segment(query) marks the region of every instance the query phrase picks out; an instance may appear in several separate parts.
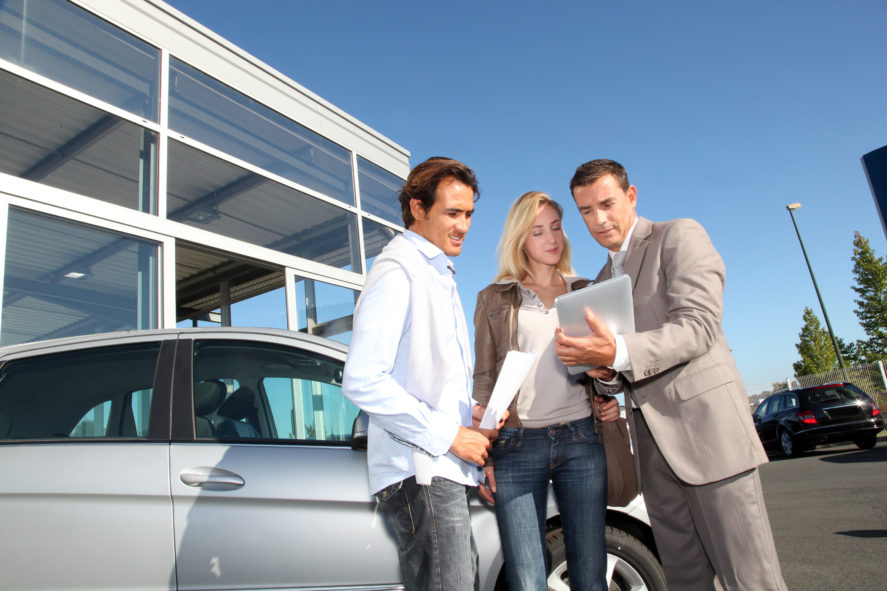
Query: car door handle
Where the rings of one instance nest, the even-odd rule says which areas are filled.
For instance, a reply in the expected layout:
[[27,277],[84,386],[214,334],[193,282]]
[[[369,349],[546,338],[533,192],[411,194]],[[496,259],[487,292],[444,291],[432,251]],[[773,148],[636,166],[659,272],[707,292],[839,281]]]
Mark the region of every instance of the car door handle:
[[245,482],[243,478],[237,474],[223,469],[211,467],[195,467],[190,469],[185,470],[180,473],[180,478],[183,483],[189,486],[196,487],[201,487],[208,486],[213,488],[218,487],[222,487],[226,488],[230,487],[235,488],[243,486]]

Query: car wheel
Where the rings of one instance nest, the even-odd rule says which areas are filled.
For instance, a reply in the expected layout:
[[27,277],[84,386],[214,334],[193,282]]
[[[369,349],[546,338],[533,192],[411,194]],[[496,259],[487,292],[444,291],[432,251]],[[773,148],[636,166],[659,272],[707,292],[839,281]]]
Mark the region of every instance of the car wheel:
[[863,449],[871,449],[876,445],[877,441],[877,433],[867,433],[856,438],[854,441],[858,448]]
[[[612,568],[612,576],[609,586],[609,591],[667,591],[667,586],[665,576],[660,564],[649,548],[636,538],[628,533],[613,527],[606,526],[606,539],[608,568]],[[567,568],[563,532],[560,527],[549,532],[546,537],[546,542],[550,556],[551,568],[547,583],[548,589],[553,591],[570,589]]]
[[785,430],[781,430],[779,434],[779,440],[783,454],[787,457],[797,456],[800,451],[799,446],[794,441],[789,432]]

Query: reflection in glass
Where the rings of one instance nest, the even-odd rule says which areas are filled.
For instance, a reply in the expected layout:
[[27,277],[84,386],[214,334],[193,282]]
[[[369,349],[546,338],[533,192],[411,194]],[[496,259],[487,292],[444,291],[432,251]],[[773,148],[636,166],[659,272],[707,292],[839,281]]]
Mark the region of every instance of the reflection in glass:
[[298,318],[298,330],[338,341],[346,344],[350,342],[353,320],[353,311],[358,293],[351,289],[326,283],[312,279],[296,277],[296,307]]
[[0,171],[23,178],[148,213],[156,213],[156,184],[157,134],[125,120],[0,70],[0,94],[5,100],[0,100]]
[[169,116],[171,129],[268,171],[318,191],[350,205],[354,205],[354,197],[350,152],[338,145],[174,58],[170,67],[171,71]]
[[359,186],[362,210],[398,225],[403,223],[400,204],[398,198],[404,180],[361,157],[358,157]]
[[0,57],[21,66],[139,116],[156,122],[158,118],[160,50],[64,0],[5,0],[0,3]]
[[358,267],[355,256],[356,216],[348,211],[280,184],[175,141],[169,144],[168,218],[230,237],[343,269]]
[[362,220],[364,236],[364,241],[367,272],[370,268],[375,258],[393,237],[400,233],[388,226],[363,218]]
[[52,338],[122,330],[158,328],[158,270],[159,248],[157,244],[113,232],[62,220],[46,215],[9,208],[2,315],[0,319],[0,346]]

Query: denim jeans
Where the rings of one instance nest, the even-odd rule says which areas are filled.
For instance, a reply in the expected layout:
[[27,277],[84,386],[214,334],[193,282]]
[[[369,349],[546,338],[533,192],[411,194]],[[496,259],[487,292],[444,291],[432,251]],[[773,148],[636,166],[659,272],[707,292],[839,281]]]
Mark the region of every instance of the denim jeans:
[[438,477],[433,477],[431,484],[426,486],[418,485],[414,476],[383,489],[377,494],[386,523],[398,543],[400,564],[404,586],[407,591],[441,591],[445,590],[462,591],[478,589],[478,555],[471,530],[466,486]]
[[543,428],[502,429],[494,443],[491,455],[494,461],[496,482],[495,509],[506,562],[506,574],[510,591],[518,590],[537,591],[545,589],[548,570],[545,540],[547,499],[550,481],[553,486],[563,528],[570,585],[573,590],[606,591],[606,553],[605,530],[607,484],[605,455],[595,430],[593,417]]

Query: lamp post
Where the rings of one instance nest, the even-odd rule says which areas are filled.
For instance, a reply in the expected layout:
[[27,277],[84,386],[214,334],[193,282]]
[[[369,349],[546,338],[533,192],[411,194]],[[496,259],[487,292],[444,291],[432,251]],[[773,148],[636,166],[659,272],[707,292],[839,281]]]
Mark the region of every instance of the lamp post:
[[801,207],[801,203],[793,203],[786,206],[791,218],[811,277],[818,300],[820,304],[828,331],[845,381],[848,381],[845,365],[829,320],[824,303],[822,298],[808,257],[795,219],[792,211]]

